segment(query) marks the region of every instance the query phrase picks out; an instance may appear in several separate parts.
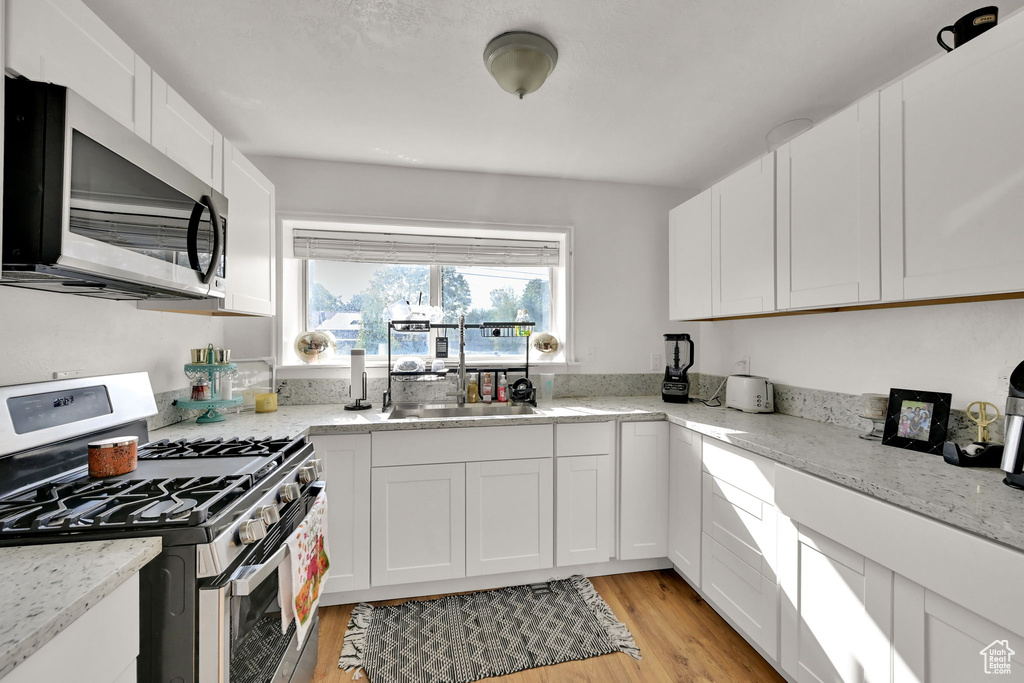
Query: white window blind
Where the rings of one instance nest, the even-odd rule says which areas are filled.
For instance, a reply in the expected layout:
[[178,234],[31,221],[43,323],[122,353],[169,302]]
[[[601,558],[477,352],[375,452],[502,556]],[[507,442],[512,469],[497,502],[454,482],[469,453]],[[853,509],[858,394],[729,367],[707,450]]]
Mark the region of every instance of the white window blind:
[[296,229],[292,232],[295,258],[378,263],[403,263],[424,265],[527,266],[558,266],[560,262],[560,243],[555,241],[468,237],[454,237],[429,235],[372,233],[309,229]]

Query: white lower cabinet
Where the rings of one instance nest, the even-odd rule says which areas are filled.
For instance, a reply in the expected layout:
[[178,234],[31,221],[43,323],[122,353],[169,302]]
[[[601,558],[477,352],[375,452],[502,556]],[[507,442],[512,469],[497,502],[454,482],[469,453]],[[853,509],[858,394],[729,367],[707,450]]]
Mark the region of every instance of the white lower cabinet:
[[589,564],[608,561],[611,556],[614,537],[614,459],[611,453],[600,455],[583,455],[557,458],[556,487],[556,562],[558,566]]
[[620,530],[618,559],[666,558],[668,541],[669,435],[668,422],[624,422],[621,426],[620,477]]
[[777,659],[779,601],[777,584],[759,572],[705,533],[702,537],[702,589],[719,611],[729,617],[742,634],[762,648],[772,659]]
[[374,586],[448,579],[465,577],[466,571],[466,510],[465,463],[382,467],[372,468],[371,541],[371,579]]
[[670,428],[668,551],[669,558],[678,570],[695,586],[700,586],[702,470],[702,435],[673,423]]
[[780,553],[786,554],[794,571],[785,571],[783,580],[782,667],[798,682],[836,682],[889,681],[893,573],[879,564],[801,525],[797,525],[780,540]]
[[551,458],[542,459],[471,462],[465,465],[466,487],[466,554],[465,575],[472,576],[548,568],[552,566],[553,542],[553,478]]
[[965,681],[999,680],[1019,683],[1024,681],[1024,636],[1010,632],[1006,629],[900,575],[896,575],[894,587],[893,630],[893,683],[961,683]]
[[326,491],[328,503],[328,540],[331,562],[329,577],[324,589],[325,593],[365,589],[370,587],[370,438],[368,434],[348,435],[313,436],[310,440],[322,465],[327,484]]
[[3,678],[4,683],[29,683],[73,681],[77,683],[133,683],[136,679],[136,659],[139,653],[140,622],[139,617],[139,576],[135,574],[79,617]]

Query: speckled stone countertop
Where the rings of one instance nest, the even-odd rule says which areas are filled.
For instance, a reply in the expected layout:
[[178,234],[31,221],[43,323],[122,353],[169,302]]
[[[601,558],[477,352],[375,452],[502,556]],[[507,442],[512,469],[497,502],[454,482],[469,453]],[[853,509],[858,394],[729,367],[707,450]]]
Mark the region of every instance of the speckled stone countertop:
[[958,468],[946,464],[941,457],[890,447],[858,438],[859,431],[781,414],[748,414],[726,408],[708,408],[699,403],[667,404],[658,397],[629,396],[570,399],[558,399],[542,407],[537,415],[443,419],[386,420],[386,416],[373,410],[354,414],[343,410],[341,405],[284,406],[277,413],[231,415],[223,422],[210,425],[182,423],[151,432],[152,440],[207,437],[311,435],[366,432],[387,429],[417,429],[507,424],[664,419],[918,513],[1024,551],[1024,492],[1003,485],[1001,470],[986,468]]
[[130,539],[74,543],[63,543],[0,548],[0,636],[0,679],[6,675],[79,617],[122,584],[161,551],[160,538],[134,538]]

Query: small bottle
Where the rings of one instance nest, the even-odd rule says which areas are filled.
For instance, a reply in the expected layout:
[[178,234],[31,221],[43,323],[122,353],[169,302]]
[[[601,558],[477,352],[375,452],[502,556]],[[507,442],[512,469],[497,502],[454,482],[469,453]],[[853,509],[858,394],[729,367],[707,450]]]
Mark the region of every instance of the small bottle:
[[507,402],[507,380],[504,372],[498,382],[497,387],[497,400],[499,403],[503,403]]
[[480,398],[478,380],[474,377],[472,377],[468,380],[466,401],[469,403],[478,403]]
[[[516,323],[529,322],[529,318],[527,309],[519,309],[517,312]],[[517,325],[515,329],[515,334],[518,336],[530,336],[530,327],[521,327]]]
[[489,404],[492,402],[492,392],[491,373],[483,373],[483,383],[481,386],[481,398],[484,403]]

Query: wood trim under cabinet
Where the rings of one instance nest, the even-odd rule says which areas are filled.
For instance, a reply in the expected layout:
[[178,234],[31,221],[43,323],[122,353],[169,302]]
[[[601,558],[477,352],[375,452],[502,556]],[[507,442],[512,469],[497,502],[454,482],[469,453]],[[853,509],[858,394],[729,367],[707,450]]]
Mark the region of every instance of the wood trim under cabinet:
[[979,295],[910,301],[903,301],[800,310],[779,311],[770,313],[716,317],[689,320],[684,322],[707,322],[778,317],[869,310],[927,306],[937,305],[1023,299],[1024,292],[1007,292],[997,294]]

